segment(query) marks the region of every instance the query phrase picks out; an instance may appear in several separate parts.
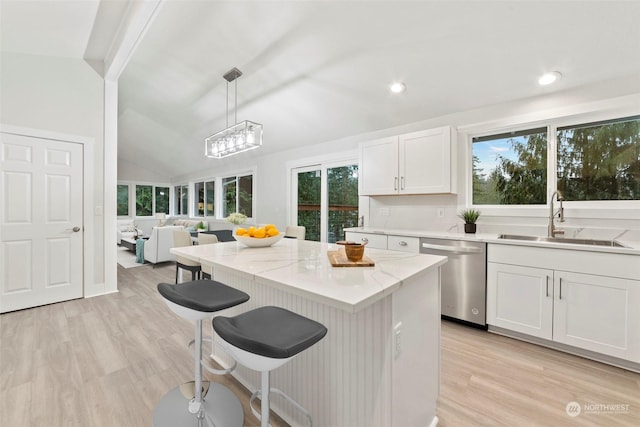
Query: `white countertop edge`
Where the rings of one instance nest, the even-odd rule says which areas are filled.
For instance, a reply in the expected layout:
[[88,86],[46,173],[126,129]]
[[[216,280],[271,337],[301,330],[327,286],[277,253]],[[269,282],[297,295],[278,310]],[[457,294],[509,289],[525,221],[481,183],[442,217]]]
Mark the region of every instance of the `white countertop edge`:
[[342,301],[314,292],[290,286],[274,280],[258,276],[256,276],[256,283],[273,287],[285,291],[290,294],[298,296],[341,310],[350,314],[354,314],[370,305],[371,305],[387,296],[387,294],[382,291],[353,303]]
[[618,240],[618,242],[628,247],[615,247],[554,242],[541,242],[510,239],[502,239],[498,238],[499,234],[481,233],[474,234],[468,233],[458,233],[450,232],[410,230],[394,229],[365,228],[356,227],[352,228],[346,228],[345,231],[374,234],[423,238],[436,238],[453,240],[474,241],[496,244],[502,244],[522,246],[530,246],[554,249],[565,249],[583,251],[626,254],[629,255],[640,255],[640,242],[624,240]]

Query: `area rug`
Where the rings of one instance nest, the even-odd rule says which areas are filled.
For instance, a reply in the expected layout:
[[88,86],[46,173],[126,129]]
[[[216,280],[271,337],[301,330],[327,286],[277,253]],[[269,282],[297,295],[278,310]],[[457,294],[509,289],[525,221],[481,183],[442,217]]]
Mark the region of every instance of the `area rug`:
[[124,247],[119,246],[117,249],[117,261],[119,265],[126,269],[136,267],[142,266],[146,264],[136,263],[136,254],[132,251],[131,251]]

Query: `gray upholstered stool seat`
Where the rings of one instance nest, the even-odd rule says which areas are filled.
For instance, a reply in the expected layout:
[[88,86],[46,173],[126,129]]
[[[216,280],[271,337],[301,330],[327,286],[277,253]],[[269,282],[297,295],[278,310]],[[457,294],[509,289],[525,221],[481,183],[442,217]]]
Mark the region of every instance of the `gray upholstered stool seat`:
[[167,300],[184,308],[204,313],[211,313],[238,305],[249,300],[249,295],[243,292],[216,281],[208,280],[196,280],[176,285],[173,284],[161,283],[157,286],[159,293]]
[[202,359],[202,342],[211,340],[202,338],[202,320],[211,317],[214,312],[235,306],[249,300],[248,294],[218,282],[210,280],[197,280],[180,284],[159,283],[157,287],[165,302],[172,311],[181,317],[195,321],[195,339],[189,343],[189,347],[194,346],[194,364],[195,378],[191,392],[188,396],[184,394],[189,387],[177,387],[166,393],[157,405],[153,414],[153,427],[189,427],[214,425],[218,426],[239,427],[243,425],[243,411],[239,400],[229,389],[219,383],[212,383],[210,387],[202,379],[202,366],[214,374],[224,374],[230,372],[235,366],[227,370],[219,370],[209,367]]
[[219,336],[229,343],[241,349],[254,354],[279,359],[292,357],[321,340],[327,333],[326,327],[319,323],[282,308],[267,306],[250,311],[231,318],[218,316],[213,319],[213,326]]
[[[212,320],[213,328],[223,341],[221,345],[240,363],[247,367],[261,372],[261,388],[253,394],[250,400],[250,407],[254,415],[260,419],[262,427],[269,427],[269,395],[274,392],[284,397],[304,414],[308,419],[311,426],[311,416],[301,405],[281,391],[270,387],[269,380],[270,371],[286,363],[295,356],[321,340],[327,334],[327,327],[315,321],[282,308],[269,306],[255,309],[234,317],[217,316]],[[262,399],[260,413],[254,408],[253,403],[258,396]]]

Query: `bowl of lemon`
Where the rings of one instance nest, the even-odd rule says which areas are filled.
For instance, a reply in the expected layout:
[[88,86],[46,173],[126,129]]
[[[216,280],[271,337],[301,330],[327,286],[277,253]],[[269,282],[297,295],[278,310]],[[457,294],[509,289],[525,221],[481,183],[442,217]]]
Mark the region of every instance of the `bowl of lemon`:
[[247,228],[236,228],[233,233],[234,238],[239,242],[248,247],[267,247],[271,246],[279,241],[283,238],[284,233],[281,233],[273,224],[269,224],[262,227],[256,227],[252,226]]

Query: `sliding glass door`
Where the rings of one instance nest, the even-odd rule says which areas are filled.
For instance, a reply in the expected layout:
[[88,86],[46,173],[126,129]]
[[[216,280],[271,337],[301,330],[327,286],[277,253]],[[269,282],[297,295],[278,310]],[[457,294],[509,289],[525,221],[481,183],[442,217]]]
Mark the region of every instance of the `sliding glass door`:
[[358,165],[351,162],[344,163],[323,164],[293,169],[292,175],[293,207],[292,217],[296,219],[298,225],[303,225],[306,229],[306,240],[320,241],[332,243],[344,239],[344,228],[357,226],[358,220]]

